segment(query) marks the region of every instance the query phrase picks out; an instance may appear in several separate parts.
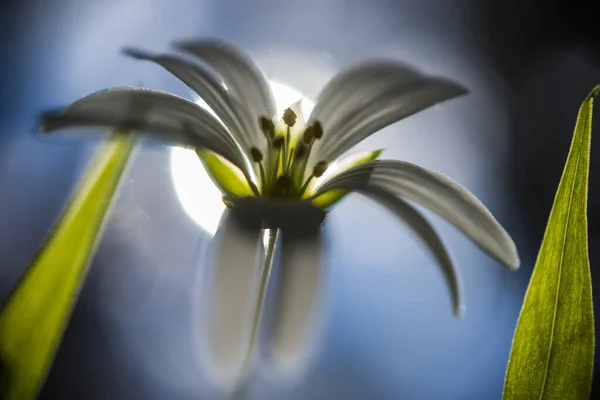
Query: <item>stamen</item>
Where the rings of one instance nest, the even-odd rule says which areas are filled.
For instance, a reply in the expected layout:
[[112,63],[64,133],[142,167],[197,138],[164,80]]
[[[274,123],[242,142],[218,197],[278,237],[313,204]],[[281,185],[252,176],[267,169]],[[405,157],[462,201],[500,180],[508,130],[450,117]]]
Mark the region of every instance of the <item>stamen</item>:
[[317,163],[313,169],[313,175],[318,178],[322,176],[327,169],[328,168],[328,164],[324,161],[321,161]]
[[285,175],[281,175],[275,182],[273,189],[273,196],[280,198],[288,198],[293,195],[293,187],[291,178]]
[[318,121],[316,121],[313,125],[313,130],[315,139],[321,139],[323,135],[323,129],[321,123]]
[[273,143],[273,147],[277,149],[281,149],[283,147],[285,140],[283,136],[282,135],[278,135],[278,136],[274,138]]
[[275,127],[273,121],[262,115],[259,119],[259,123],[262,131],[268,139],[274,137],[275,133]]
[[263,160],[263,155],[261,151],[257,148],[256,147],[252,147],[250,151],[254,162],[258,163],[259,167],[262,186],[263,191],[266,183],[266,177],[263,164],[262,162]]
[[257,148],[256,147],[252,147],[251,150],[251,154],[254,162],[259,163],[261,163],[263,159],[263,155],[261,151]]
[[297,159],[301,159],[306,153],[307,147],[301,142],[297,145],[296,149],[295,158]]
[[295,124],[297,117],[296,113],[290,108],[288,108],[284,110],[284,112],[282,118],[285,124],[289,127],[293,127]]
[[288,160],[288,156],[291,158],[291,154],[288,155],[291,137],[290,126],[287,127],[286,139],[284,145],[283,168],[284,167],[285,168],[287,164]]
[[278,135],[273,139],[272,144],[276,154],[274,158],[274,161],[272,174],[272,178],[271,182],[275,183],[278,175],[279,170],[279,166],[281,158],[282,149],[284,146],[285,140],[282,135]]
[[293,153],[294,155],[294,148],[292,148],[290,152],[289,160],[288,161],[285,169],[285,173],[288,174],[288,172],[289,172],[294,160]]
[[315,136],[314,135],[314,130],[313,126],[310,126],[304,131],[303,136],[303,142],[308,145],[309,144],[311,143]]

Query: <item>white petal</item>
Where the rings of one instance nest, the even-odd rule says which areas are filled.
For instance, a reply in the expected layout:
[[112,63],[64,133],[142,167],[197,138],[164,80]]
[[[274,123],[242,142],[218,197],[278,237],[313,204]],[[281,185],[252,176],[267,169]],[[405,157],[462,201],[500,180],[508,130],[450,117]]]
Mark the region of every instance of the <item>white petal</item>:
[[338,121],[352,111],[357,109],[360,104],[366,104],[380,93],[390,87],[418,79],[422,76],[416,71],[397,62],[385,60],[375,60],[354,66],[340,73],[327,83],[319,95],[310,117],[310,121],[320,121],[326,132]]
[[395,61],[389,60],[376,60],[359,64],[341,72],[327,83],[319,95],[308,122],[309,124],[315,121],[321,122],[325,136],[315,143],[309,159],[310,171],[315,163],[323,160],[320,156],[320,149],[328,140],[326,136],[331,136],[332,128],[355,113],[359,107],[373,101],[382,92],[398,85],[417,80],[422,76],[417,71]]
[[229,378],[237,378],[248,350],[255,305],[259,286],[259,278],[264,256],[264,252],[261,240],[261,232],[259,228],[252,229],[238,220],[233,214],[227,214],[224,218],[215,238],[217,247],[216,271],[212,281],[212,300],[210,304],[210,326],[211,332],[210,339],[213,358],[220,373]]
[[461,299],[461,292],[459,275],[449,254],[446,247],[433,226],[429,222],[421,213],[408,203],[395,195],[383,189],[379,189],[374,186],[361,192],[387,208],[410,227],[421,239],[435,257],[444,275],[445,281],[450,291],[452,298],[454,314],[459,317],[465,309]]
[[276,302],[276,312],[274,330],[273,350],[276,364],[288,367],[299,367],[308,353],[309,348],[314,332],[316,313],[319,304],[321,284],[324,276],[321,229],[303,233],[286,231],[282,231],[281,256],[281,265]]
[[232,44],[218,40],[203,40],[194,42],[180,43],[176,44],[177,47],[198,57],[218,74],[223,80],[229,92],[241,102],[252,113],[249,117],[253,124],[253,134],[257,143],[262,134],[259,128],[258,119],[261,115],[272,119],[276,112],[275,102],[268,81],[255,63],[244,53]]
[[318,159],[332,160],[351,148],[364,139],[383,128],[402,119],[434,105],[466,93],[465,89],[451,81],[437,78],[421,78],[420,80],[387,89],[381,93],[371,102],[354,110],[330,129],[323,137],[322,143],[315,155]]
[[116,129],[127,131],[140,131],[153,138],[172,143],[207,148],[220,154],[238,166],[243,165],[239,149],[229,133],[218,120],[193,102],[171,94],[152,90],[125,88],[115,88],[94,93],[79,100],[60,112],[43,116],[43,130],[47,132],[62,129],[80,127],[98,127]]
[[243,124],[248,124],[251,122],[244,120],[250,112],[246,111],[239,115],[243,107],[237,100],[231,97],[224,86],[211,72],[204,68],[177,57],[168,55],[157,55],[157,56],[133,49],[126,49],[125,53],[137,59],[151,61],[160,65],[174,75],[199,95],[217,115],[227,127],[236,140],[248,154],[251,147],[256,145],[256,143],[251,143],[247,133],[249,128]]
[[328,190],[336,188],[352,190],[369,190],[373,188],[378,188],[414,201],[429,209],[443,217],[453,224],[477,244],[485,251],[512,269],[518,268],[519,260],[513,240],[482,203],[471,193],[457,183],[444,176],[411,163],[392,160],[379,160],[367,163],[351,169],[333,178],[321,187],[314,198]]

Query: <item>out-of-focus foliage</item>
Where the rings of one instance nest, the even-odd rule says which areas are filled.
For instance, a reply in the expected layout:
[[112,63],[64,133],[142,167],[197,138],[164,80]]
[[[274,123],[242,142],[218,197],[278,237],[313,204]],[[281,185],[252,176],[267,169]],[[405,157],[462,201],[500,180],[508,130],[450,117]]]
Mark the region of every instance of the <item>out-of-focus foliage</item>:
[[40,389],[58,348],[76,301],[92,255],[101,234],[103,222],[133,149],[133,141],[131,136],[114,135],[111,139],[102,144],[97,156],[81,179],[66,208],[39,252],[3,308],[0,313],[0,360],[3,370],[3,379],[0,397],[5,400],[29,400],[34,398]]

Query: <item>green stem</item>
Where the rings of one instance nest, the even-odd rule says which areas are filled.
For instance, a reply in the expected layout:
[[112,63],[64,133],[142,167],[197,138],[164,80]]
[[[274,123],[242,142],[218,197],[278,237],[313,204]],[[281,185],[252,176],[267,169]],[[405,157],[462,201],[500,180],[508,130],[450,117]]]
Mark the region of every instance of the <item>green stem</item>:
[[250,373],[260,321],[273,264],[276,244],[279,233],[279,229],[268,229],[268,241],[265,253],[263,268],[261,272],[260,284],[254,311],[253,322],[250,339],[247,352],[241,370],[241,378],[239,386],[234,391],[231,400],[248,400],[250,397]]

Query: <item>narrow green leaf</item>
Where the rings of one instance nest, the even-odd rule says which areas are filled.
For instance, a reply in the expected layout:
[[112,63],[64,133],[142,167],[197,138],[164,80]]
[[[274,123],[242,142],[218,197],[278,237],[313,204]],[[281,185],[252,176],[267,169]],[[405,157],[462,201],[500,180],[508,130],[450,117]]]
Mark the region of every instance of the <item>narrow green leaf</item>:
[[103,221],[133,148],[133,140],[129,137],[115,135],[110,140],[103,144],[98,154],[80,181],[66,208],[39,252],[0,313],[0,361],[2,365],[3,383],[0,397],[5,400],[29,400],[35,398],[43,383],[60,343],[81,287],[94,249],[100,235]]
[[556,195],[534,271],[530,281],[516,329],[504,386],[503,400],[583,400],[588,398],[590,392],[594,352],[594,326],[591,279],[588,255],[587,220],[587,196],[593,98],[600,90],[598,85],[583,103],[579,111],[570,151]]
[[208,174],[220,190],[224,195],[241,197],[250,196],[255,194],[243,173],[239,168],[224,158],[209,150],[201,148],[197,148],[196,153],[202,162]]
[[[378,158],[384,150],[380,149],[373,151],[365,152],[353,155],[343,159],[336,165],[331,167],[332,170],[319,182],[319,185],[327,181],[328,177],[332,177],[347,170],[352,168],[374,160]],[[339,189],[334,189],[329,191],[328,191],[313,200],[313,204],[317,207],[323,209],[329,208],[344,198],[348,193],[348,191]],[[309,197],[310,193],[314,193],[316,186],[307,191],[304,197]]]

